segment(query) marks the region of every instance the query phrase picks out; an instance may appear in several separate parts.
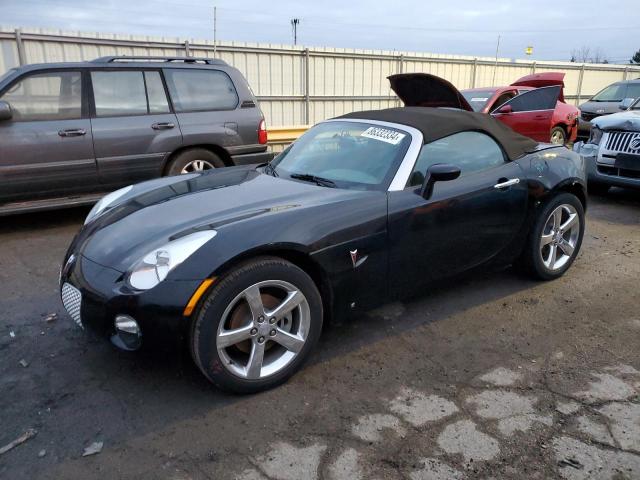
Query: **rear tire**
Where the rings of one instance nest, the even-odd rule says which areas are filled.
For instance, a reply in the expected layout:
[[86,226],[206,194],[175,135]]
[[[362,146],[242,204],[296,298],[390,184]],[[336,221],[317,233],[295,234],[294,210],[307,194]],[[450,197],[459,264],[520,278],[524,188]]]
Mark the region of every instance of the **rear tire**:
[[560,193],[547,201],[539,213],[529,234],[526,245],[519,260],[519,264],[527,274],[537,279],[546,280],[552,280],[560,277],[569,269],[579,252],[584,234],[585,222],[583,205],[575,195],[568,193]]
[[190,173],[196,173],[213,169],[224,167],[225,165],[218,155],[208,150],[200,148],[193,148],[179,153],[169,164],[166,171],[168,176]]
[[550,142],[554,144],[565,146],[567,143],[567,133],[565,129],[561,126],[556,126],[551,130],[550,137]]
[[240,393],[252,393],[271,388],[284,382],[297,371],[308,357],[319,338],[323,320],[322,299],[314,282],[303,270],[286,260],[274,257],[260,257],[240,265],[221,278],[208,295],[194,319],[191,337],[191,350],[194,361],[205,376],[220,389]]

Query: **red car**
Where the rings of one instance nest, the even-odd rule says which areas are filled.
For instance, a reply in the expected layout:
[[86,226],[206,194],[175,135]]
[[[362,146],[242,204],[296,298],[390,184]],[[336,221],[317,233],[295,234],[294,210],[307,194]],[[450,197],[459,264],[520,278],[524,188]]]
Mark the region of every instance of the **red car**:
[[[491,114],[518,132],[540,141],[564,144],[576,141],[578,127],[579,109],[564,102],[563,87],[565,74],[561,72],[549,72],[530,75],[521,78],[509,86],[481,88],[462,90],[462,94],[475,111]],[[561,86],[560,94],[554,110],[529,110],[523,111],[514,109],[511,100],[526,92],[536,89],[551,86]]]
[[509,87],[494,87],[460,91],[448,81],[434,75],[423,73],[408,73],[389,76],[392,89],[400,98],[406,106],[441,107],[457,108],[490,114],[516,131],[537,141],[563,144],[576,140],[579,112],[577,108],[564,103],[563,88],[564,73],[551,72],[523,77]]

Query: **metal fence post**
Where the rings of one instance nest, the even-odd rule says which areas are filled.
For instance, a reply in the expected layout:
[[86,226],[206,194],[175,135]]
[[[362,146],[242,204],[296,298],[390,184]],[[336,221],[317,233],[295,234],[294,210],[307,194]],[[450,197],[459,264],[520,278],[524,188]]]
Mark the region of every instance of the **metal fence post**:
[[305,112],[305,121],[306,125],[310,125],[310,80],[309,76],[310,66],[310,60],[309,49],[305,47],[304,52],[304,75],[305,79],[304,90]]
[[185,55],[188,57],[190,57],[190,47],[189,42],[190,41],[186,40],[184,42]]
[[476,56],[473,61],[472,68],[471,88],[475,88],[476,84],[477,69],[478,63],[478,59]]
[[580,72],[578,83],[577,96],[576,105],[579,105],[581,101],[581,97],[582,87],[585,69],[585,64],[583,63],[581,67]]
[[626,81],[628,77],[629,67],[625,67],[623,75],[623,81]]
[[533,61],[531,68],[531,73],[532,75],[536,73],[536,61]]
[[399,66],[398,64],[399,73],[402,74],[404,70],[404,55],[402,54],[400,54],[398,58],[398,60]]
[[20,29],[16,29],[15,32],[15,39],[17,48],[19,65],[21,66],[26,64],[26,60],[24,46]]

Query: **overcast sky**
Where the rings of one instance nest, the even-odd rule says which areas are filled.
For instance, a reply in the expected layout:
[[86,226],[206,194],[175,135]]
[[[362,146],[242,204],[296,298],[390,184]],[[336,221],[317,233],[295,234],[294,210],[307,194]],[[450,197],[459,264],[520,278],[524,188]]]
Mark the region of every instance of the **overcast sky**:
[[273,43],[293,43],[290,22],[291,18],[299,18],[298,43],[303,45],[398,50],[484,56],[495,56],[497,37],[501,36],[500,57],[525,58],[525,47],[532,45],[535,53],[529,58],[544,60],[569,60],[572,50],[585,46],[601,51],[611,62],[626,63],[640,46],[640,0],[618,0],[613,3],[596,0],[441,0],[393,0],[389,1],[335,0],[306,1],[302,0],[99,0],[0,0],[0,24],[21,27],[43,27],[203,39],[213,38],[213,5],[218,6],[218,39]]

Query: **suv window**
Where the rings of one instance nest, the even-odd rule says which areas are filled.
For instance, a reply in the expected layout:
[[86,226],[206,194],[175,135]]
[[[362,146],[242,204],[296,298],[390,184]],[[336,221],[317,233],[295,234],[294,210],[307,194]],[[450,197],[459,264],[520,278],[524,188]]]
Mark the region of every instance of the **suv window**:
[[625,98],[632,98],[636,99],[640,98],[640,83],[630,83],[628,85]]
[[442,163],[453,164],[460,168],[462,176],[486,170],[505,163],[505,158],[501,148],[490,136],[480,132],[469,131],[455,134],[424,145],[420,153],[409,181],[409,186],[417,186],[423,183],[427,170],[431,165]]
[[148,113],[168,113],[170,110],[160,75],[158,71],[92,71],[91,75],[96,113],[97,117],[115,116],[144,115]]
[[51,72],[31,75],[19,81],[4,94],[1,99],[9,103],[12,108],[14,121],[31,121],[77,119],[82,117],[82,89],[81,72],[73,71]]
[[166,69],[164,71],[170,93],[176,112],[216,110],[230,110],[236,108],[238,101],[238,96],[234,84],[228,75],[222,71],[214,70]]

